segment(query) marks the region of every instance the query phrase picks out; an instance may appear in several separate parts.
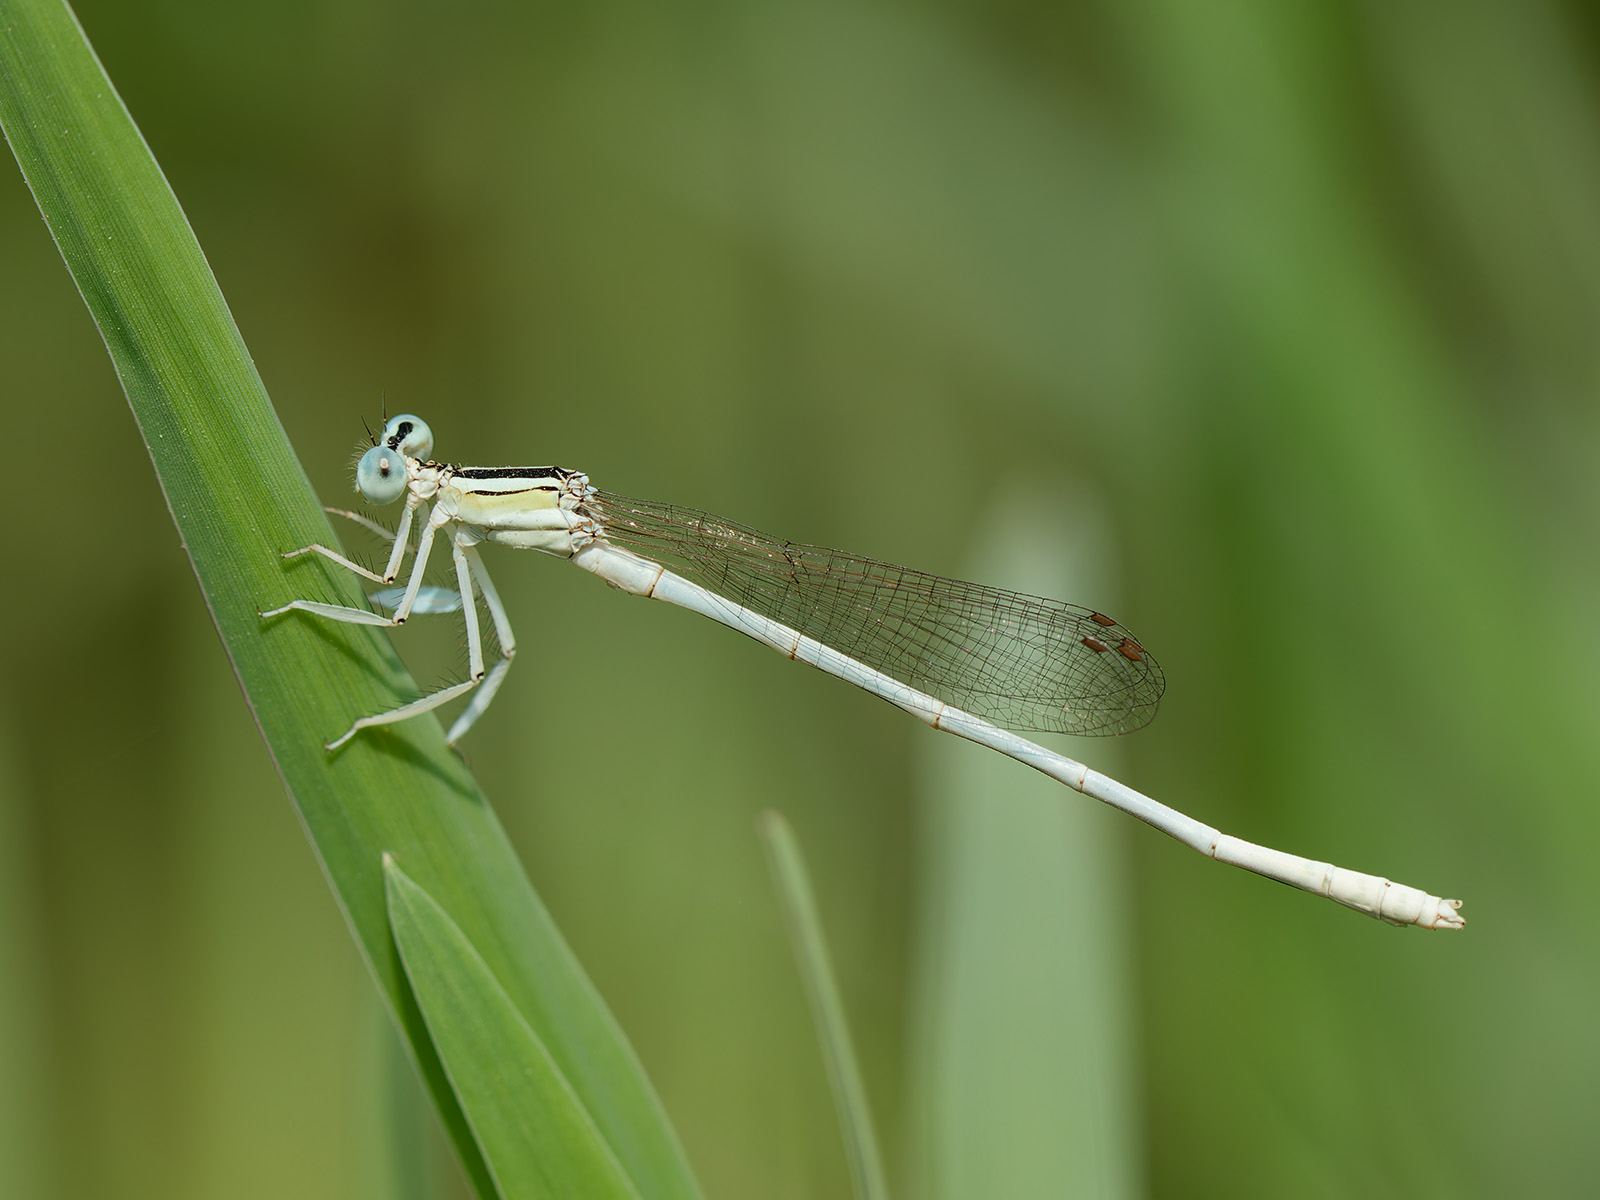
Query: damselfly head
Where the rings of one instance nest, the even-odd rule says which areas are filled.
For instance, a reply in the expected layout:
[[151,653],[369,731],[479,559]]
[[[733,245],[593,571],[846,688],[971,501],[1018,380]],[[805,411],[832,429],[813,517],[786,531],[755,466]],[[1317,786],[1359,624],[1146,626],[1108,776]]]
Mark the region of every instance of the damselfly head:
[[387,420],[379,440],[379,446],[398,450],[407,457],[427,460],[432,451],[433,439],[430,427],[417,416],[403,413]]

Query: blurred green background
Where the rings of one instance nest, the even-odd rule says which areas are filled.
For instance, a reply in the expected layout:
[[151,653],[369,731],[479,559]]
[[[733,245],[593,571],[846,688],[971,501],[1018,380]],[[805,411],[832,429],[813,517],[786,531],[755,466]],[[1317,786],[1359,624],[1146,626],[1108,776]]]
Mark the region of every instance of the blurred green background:
[[[1170,692],[1148,731],[1074,752],[1226,832],[1467,900],[1462,935],[1398,931],[1204,859],[1109,813],[1083,866],[1106,882],[1057,890],[1062,924],[1110,941],[1077,974],[1109,980],[1095,1024],[1061,1019],[1100,1061],[1118,1171],[1037,1195],[1590,1196],[1600,1187],[1600,956],[1592,910],[1599,776],[1600,25],[1588,5],[1324,4],[451,4],[344,1],[253,6],[82,0],[78,15],[187,211],[310,477],[330,504],[350,500],[349,453],[383,406],[424,414],[446,460],[576,466],[605,488],[710,508],[781,535],[1020,587],[999,547],[1020,528],[1099,546],[1068,598],[1113,609],[1162,660]],[[462,1190],[237,690],[101,344],[16,170],[0,169],[0,384],[11,482],[0,660],[0,1195],[54,1197],[447,1197]],[[751,821],[769,805],[792,819],[809,859],[891,1171],[904,1194],[979,1194],[926,1175],[929,1001],[949,795],[972,759],[896,711],[687,614],[619,596],[551,558],[490,555],[521,637],[517,670],[464,747],[557,920],[636,1045],[711,1198],[846,1196],[848,1180],[824,1073]],[[423,683],[459,669],[459,630],[446,622],[399,639]],[[1024,767],[1000,763],[987,806],[1034,784]],[[1038,489],[1070,500],[1064,526],[1036,526]],[[1027,1001],[1026,977],[987,999],[991,1022]]]

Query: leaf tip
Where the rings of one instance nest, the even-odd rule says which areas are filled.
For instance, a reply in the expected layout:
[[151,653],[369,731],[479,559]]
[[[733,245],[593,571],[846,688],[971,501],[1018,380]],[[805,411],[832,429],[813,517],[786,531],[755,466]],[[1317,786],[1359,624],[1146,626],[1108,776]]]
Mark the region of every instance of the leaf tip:
[[398,864],[393,852],[385,850],[381,855],[384,889],[388,906],[393,909],[398,896],[403,895],[407,885],[415,886],[409,877]]

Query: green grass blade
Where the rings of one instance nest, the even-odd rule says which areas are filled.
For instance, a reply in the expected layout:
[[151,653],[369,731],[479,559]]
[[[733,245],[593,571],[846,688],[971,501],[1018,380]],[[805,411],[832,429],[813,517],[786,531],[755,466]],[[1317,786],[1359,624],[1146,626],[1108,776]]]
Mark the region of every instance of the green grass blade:
[[888,1200],[889,1194],[865,1090],[851,1043],[842,1002],[831,967],[815,899],[800,849],[789,825],[779,813],[768,810],[758,820],[758,829],[765,849],[801,975],[813,1013],[838,1112],[856,1200]]
[[489,805],[430,718],[358,738],[342,755],[328,756],[321,743],[357,714],[378,711],[417,693],[381,631],[288,618],[264,626],[256,612],[298,595],[355,606],[364,603],[352,577],[318,561],[285,565],[278,552],[314,541],[338,544],[294,456],[207,263],[169,187],[69,9],[57,0],[0,0],[0,124],[111,354],[207,602],[246,697],[359,945],[406,1035],[434,1101],[480,1195],[492,1195],[492,1183],[436,1056],[392,945],[386,911],[381,856],[390,850],[455,919],[571,1084],[642,1194],[654,1198],[698,1195],[680,1148],[625,1039],[542,908]]
[[390,924],[404,967],[445,1069],[501,1195],[508,1200],[549,1196],[636,1200],[638,1195],[561,1071],[494,976],[481,955],[441,906],[389,857],[384,858]]

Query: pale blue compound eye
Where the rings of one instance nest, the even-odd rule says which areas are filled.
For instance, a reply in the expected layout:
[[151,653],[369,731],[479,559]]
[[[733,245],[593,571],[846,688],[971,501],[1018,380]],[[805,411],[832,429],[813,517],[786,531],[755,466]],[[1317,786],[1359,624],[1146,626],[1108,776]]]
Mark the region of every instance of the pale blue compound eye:
[[356,471],[356,487],[365,500],[376,505],[387,505],[400,498],[407,486],[406,455],[384,443],[367,450],[359,462]]
[[379,444],[402,451],[408,457],[427,460],[432,451],[433,439],[430,427],[416,415],[402,414],[389,419],[386,423]]

